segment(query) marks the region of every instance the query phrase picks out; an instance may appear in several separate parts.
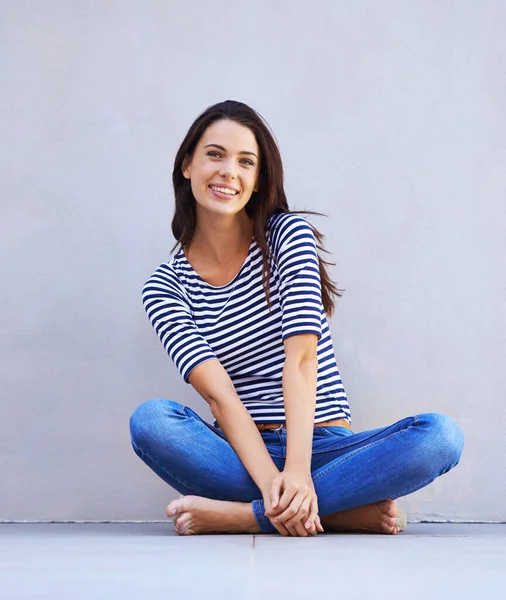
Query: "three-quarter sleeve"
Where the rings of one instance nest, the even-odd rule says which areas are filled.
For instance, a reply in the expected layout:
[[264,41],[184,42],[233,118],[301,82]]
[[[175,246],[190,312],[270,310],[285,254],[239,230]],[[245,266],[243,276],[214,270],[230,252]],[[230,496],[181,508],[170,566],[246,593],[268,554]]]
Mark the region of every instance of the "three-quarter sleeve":
[[143,286],[142,291],[142,301],[149,319],[162,344],[186,383],[189,383],[188,377],[193,369],[203,362],[212,358],[218,358],[198,329],[194,321],[189,303],[184,290],[177,277],[166,265],[161,265]]
[[311,227],[305,219],[296,215],[290,215],[290,218],[285,218],[280,226],[276,248],[277,267],[279,279],[280,293],[280,301],[282,313],[282,336],[283,340],[293,335],[309,333],[315,333],[320,340],[322,333],[322,320],[323,308],[321,296],[321,282],[315,236]]

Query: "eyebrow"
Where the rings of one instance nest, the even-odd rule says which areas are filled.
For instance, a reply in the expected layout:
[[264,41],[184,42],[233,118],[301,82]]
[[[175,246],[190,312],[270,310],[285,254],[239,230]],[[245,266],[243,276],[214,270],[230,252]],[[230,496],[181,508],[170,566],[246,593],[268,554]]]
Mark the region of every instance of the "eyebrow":
[[[205,148],[210,147],[208,146],[213,146],[220,149],[225,152],[226,152],[226,149],[224,147],[217,144],[213,144],[213,143],[205,146]],[[247,151],[242,151],[238,153],[241,154],[253,155],[258,159],[257,155],[255,153]]]

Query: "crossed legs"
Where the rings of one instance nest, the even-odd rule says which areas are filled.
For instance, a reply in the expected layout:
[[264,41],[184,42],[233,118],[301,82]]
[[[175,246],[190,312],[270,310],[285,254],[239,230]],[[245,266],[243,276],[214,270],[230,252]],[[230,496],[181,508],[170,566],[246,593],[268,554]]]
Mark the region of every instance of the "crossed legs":
[[[348,432],[344,438],[330,428],[319,433],[316,427],[313,447],[320,450],[314,454],[313,480],[319,503],[320,518],[326,530],[352,531],[360,530],[395,534],[399,530],[396,525],[397,505],[393,500],[423,487],[455,466],[459,461],[463,446],[463,434],[456,422],[443,415],[428,413],[404,419],[388,427],[355,434]],[[261,494],[223,434],[204,421],[191,409],[174,401],[155,399],[144,403],[134,411],[130,423],[133,449],[155,473],[185,496],[171,502],[167,508],[167,514],[174,519],[178,534],[214,532],[244,533],[277,532],[265,514]],[[270,434],[264,439],[278,468],[283,469],[284,457]]]

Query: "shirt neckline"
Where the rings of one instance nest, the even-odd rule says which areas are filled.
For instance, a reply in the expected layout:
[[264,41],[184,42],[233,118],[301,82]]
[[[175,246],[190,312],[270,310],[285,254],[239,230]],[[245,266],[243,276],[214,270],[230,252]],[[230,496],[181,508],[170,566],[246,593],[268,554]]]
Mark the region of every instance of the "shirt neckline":
[[189,271],[201,282],[210,288],[213,289],[219,290],[227,288],[235,282],[240,276],[249,260],[253,248],[255,244],[255,238],[253,237],[249,247],[247,255],[244,261],[237,274],[233,277],[231,281],[224,285],[218,286],[213,285],[206,281],[197,273],[189,262],[184,252],[184,248],[181,248],[179,253],[181,259],[184,263]]

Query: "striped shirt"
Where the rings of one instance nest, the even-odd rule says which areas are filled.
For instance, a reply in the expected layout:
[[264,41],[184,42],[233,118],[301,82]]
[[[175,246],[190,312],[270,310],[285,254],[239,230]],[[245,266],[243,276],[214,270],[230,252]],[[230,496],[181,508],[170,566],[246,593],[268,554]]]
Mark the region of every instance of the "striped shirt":
[[202,279],[189,264],[182,247],[167,263],[162,264],[144,284],[142,292],[143,303],[149,319],[165,349],[186,383],[192,370],[205,361],[213,358],[218,359],[230,377],[237,393],[255,422],[266,423],[286,423],[282,385],[282,374],[285,357],[283,341],[293,335],[312,333],[318,335],[317,350],[318,365],[316,397],[315,423],[333,419],[344,419],[351,422],[349,405],[336,362],[330,331],[321,300],[321,285],[315,236],[307,221],[297,214],[277,213],[269,218],[266,225],[266,237],[271,253],[277,258],[277,264],[271,259],[270,297],[272,312],[269,311],[262,283],[262,256],[260,248],[253,238],[243,266],[233,280],[222,286],[213,286]]

